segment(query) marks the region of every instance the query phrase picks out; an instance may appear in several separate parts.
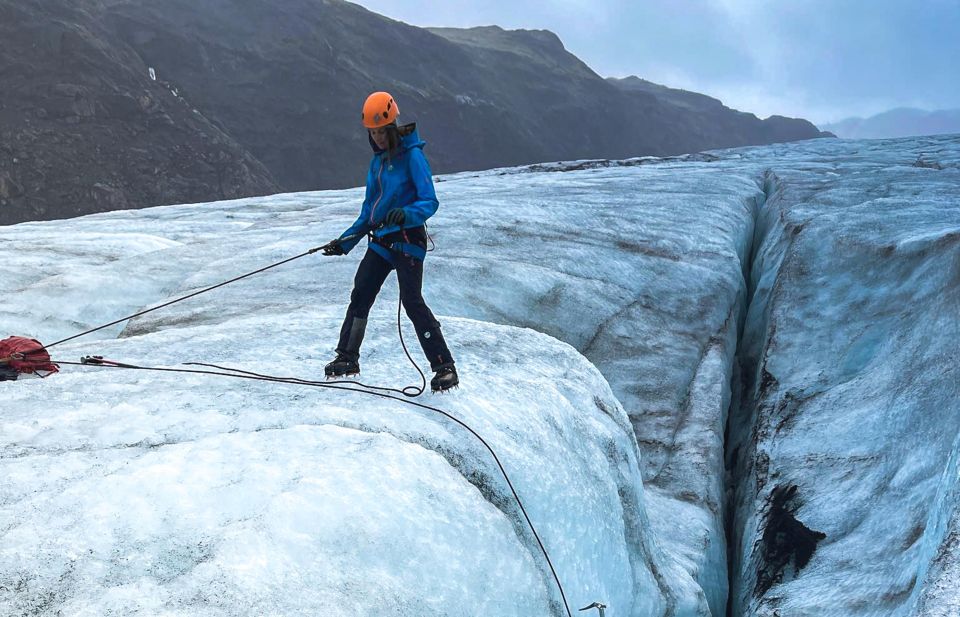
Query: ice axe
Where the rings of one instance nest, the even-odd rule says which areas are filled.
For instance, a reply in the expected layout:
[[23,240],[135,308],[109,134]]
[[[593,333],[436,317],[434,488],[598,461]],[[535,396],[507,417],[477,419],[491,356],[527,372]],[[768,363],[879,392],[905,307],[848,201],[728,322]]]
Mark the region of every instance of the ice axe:
[[597,609],[599,613],[599,617],[604,617],[605,613],[606,605],[598,602],[594,602],[588,606],[584,607],[578,610],[581,612],[593,609]]

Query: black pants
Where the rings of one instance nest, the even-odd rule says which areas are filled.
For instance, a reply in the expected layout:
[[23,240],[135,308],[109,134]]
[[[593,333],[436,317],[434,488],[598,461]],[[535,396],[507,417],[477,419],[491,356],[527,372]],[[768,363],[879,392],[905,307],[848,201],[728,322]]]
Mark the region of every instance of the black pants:
[[[423,261],[398,254],[394,257],[402,305],[414,326],[421,346],[434,372],[444,366],[452,366],[454,361],[444,339],[438,322],[422,297]],[[350,302],[340,334],[337,352],[353,360],[359,360],[359,349],[369,312],[379,291],[394,265],[369,248],[357,269]]]

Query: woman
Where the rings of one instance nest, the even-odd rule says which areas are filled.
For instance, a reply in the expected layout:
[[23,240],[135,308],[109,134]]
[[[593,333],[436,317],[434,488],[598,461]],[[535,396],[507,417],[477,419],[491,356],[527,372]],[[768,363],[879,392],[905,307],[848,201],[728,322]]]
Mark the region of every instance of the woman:
[[426,255],[427,237],[424,223],[438,208],[430,167],[422,151],[425,144],[419,137],[415,124],[397,126],[399,108],[387,92],[376,92],[367,97],[361,117],[374,153],[367,176],[366,193],[359,216],[354,224],[324,249],[324,255],[343,255],[349,253],[364,233],[369,234],[368,249],[357,270],[349,306],[341,329],[336,358],[324,368],[328,377],[359,374],[359,353],[369,312],[381,287],[391,270],[396,269],[402,303],[415,328],[420,344],[435,374],[430,385],[434,392],[447,390],[459,384],[453,360],[438,323],[422,296],[423,261]]

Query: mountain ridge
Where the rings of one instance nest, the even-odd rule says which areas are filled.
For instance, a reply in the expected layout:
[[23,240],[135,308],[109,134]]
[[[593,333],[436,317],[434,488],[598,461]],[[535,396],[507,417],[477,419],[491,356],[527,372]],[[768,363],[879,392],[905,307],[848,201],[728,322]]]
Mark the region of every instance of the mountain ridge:
[[67,217],[105,210],[353,186],[361,182],[371,152],[358,118],[363,95],[386,88],[398,99],[404,121],[420,121],[433,171],[442,173],[561,160],[679,154],[711,149],[826,136],[805,120],[766,119],[721,107],[704,116],[650,92],[631,91],[601,77],[565,48],[555,33],[543,30],[420,28],[392,20],[343,0],[292,0],[277,6],[261,0],[242,3],[214,0],[201,4],[171,0],[160,6],[141,0],[28,0],[0,7],[0,58],[5,86],[0,97],[0,224]]
[[960,133],[960,109],[942,109],[930,111],[916,108],[899,107],[866,118],[860,117],[851,117],[832,123],[823,124],[823,129],[835,133],[840,137],[857,139],[872,138],[896,138],[929,135]]

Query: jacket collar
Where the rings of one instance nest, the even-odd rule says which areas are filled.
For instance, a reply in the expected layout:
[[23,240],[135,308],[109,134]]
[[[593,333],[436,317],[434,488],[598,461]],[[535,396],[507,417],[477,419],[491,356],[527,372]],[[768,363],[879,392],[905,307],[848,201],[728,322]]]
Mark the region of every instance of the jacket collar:
[[[422,147],[427,143],[420,139],[415,122],[398,126],[398,130],[401,136],[401,142],[398,151],[403,152],[415,147]],[[386,151],[377,147],[375,143],[368,133],[368,140],[375,155],[381,155]]]

